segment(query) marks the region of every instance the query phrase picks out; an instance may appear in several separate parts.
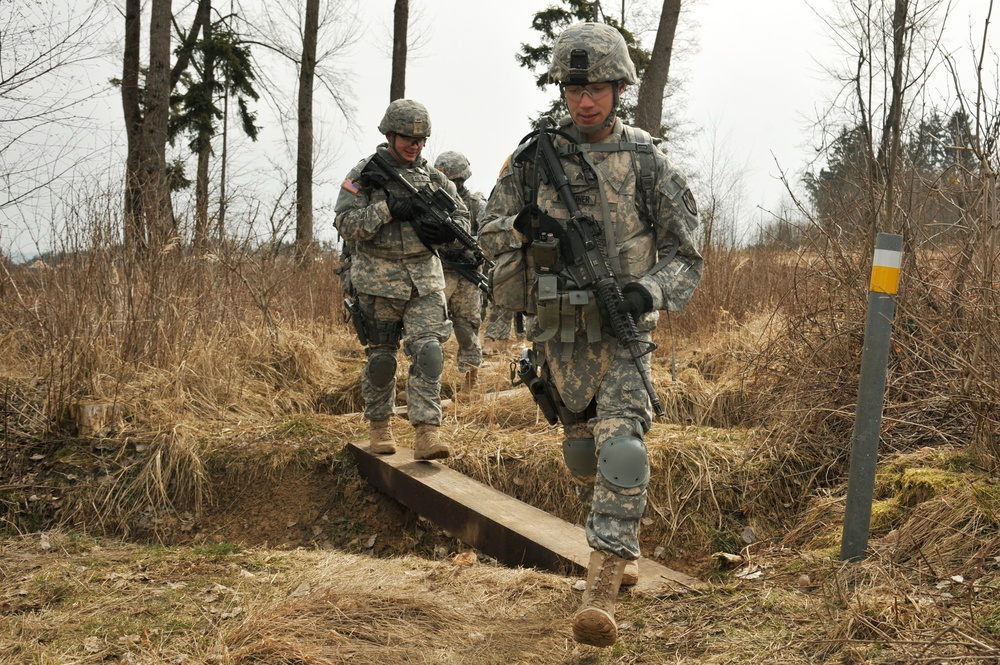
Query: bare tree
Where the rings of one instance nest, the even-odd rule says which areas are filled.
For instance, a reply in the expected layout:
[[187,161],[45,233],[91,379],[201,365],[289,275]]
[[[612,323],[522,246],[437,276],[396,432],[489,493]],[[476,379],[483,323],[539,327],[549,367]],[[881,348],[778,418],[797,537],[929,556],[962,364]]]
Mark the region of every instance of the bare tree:
[[295,106],[289,107],[286,97],[279,93],[284,89],[283,82],[275,77],[279,69],[260,67],[258,75],[265,98],[274,109],[284,127],[295,125],[295,134],[286,136],[286,144],[295,150],[296,172],[294,188],[285,182],[286,190],[295,192],[296,228],[296,252],[301,257],[314,242],[313,222],[314,214],[313,186],[318,174],[322,172],[322,144],[315,132],[314,92],[318,86],[333,103],[333,107],[350,123],[354,112],[351,87],[351,72],[342,68],[344,60],[338,56],[351,46],[361,33],[356,24],[344,21],[343,17],[355,14],[349,5],[354,0],[334,0],[322,3],[312,0],[307,0],[304,13],[297,2],[268,2],[261,6],[259,15],[245,14],[246,23],[244,29],[249,43],[262,47],[266,53],[278,56],[281,65],[291,64],[297,68],[299,89]]
[[[209,166],[212,153],[211,140],[211,133],[206,126],[201,126],[197,137],[198,159],[196,177],[195,223],[193,245],[200,250],[207,246],[209,227],[208,213],[209,201]],[[211,18],[211,0],[200,0],[194,24],[202,27],[205,42],[211,42],[213,28]],[[215,86],[215,58],[213,49],[205,52],[202,76],[204,88],[211,93]]]
[[313,241],[313,215],[312,198],[313,160],[313,90],[316,61],[317,37],[319,18],[319,0],[307,0],[301,61],[299,71],[297,163],[296,174],[296,253],[299,258],[305,257]]
[[662,131],[663,101],[666,87],[669,77],[669,71],[674,42],[681,6],[681,0],[663,0],[659,22],[649,62],[646,68],[640,85],[635,113],[635,125],[655,135],[660,135]]
[[393,42],[390,89],[390,102],[405,97],[405,82],[407,58],[407,38],[409,15],[409,0],[395,0],[394,14]]
[[854,229],[873,239],[877,231],[901,232],[899,174],[902,139],[916,113],[911,113],[911,107],[919,101],[918,92],[926,83],[939,46],[944,17],[940,15],[941,6],[948,8],[949,0],[932,0],[922,3],[911,0],[851,0],[838,6],[839,16],[828,20],[851,63],[850,71],[835,73],[843,85],[825,120],[834,136],[843,134],[845,123],[858,138],[867,172],[867,185],[864,191],[864,208],[857,220],[850,222]]
[[31,208],[45,203],[92,156],[92,150],[79,147],[91,123],[88,115],[95,100],[103,91],[105,83],[94,84],[77,75],[78,68],[111,53],[103,49],[100,31],[107,22],[102,7],[93,2],[84,4],[5,2],[0,11],[0,166],[0,215],[10,223],[3,227],[5,241],[9,242],[8,227],[14,235],[36,235],[39,215]]
[[167,130],[170,110],[171,68],[170,63],[172,6],[171,0],[153,0],[151,7],[149,38],[149,59],[145,90],[145,111],[139,136],[137,179],[140,189],[142,227],[149,250],[158,251],[175,231],[166,167]]
[[126,250],[130,253],[141,251],[145,247],[141,203],[141,187],[139,175],[140,153],[140,137],[142,129],[142,112],[140,106],[139,81],[140,75],[141,7],[141,0],[125,0],[125,29],[121,94],[127,142],[126,171],[126,179],[124,197],[124,237]]
[[125,36],[122,62],[121,95],[127,142],[126,177],[124,200],[124,235],[126,248],[132,256],[140,256],[159,249],[177,233],[171,200],[166,157],[171,109],[171,94],[191,62],[192,54],[202,29],[210,30],[211,0],[199,0],[193,22],[186,34],[180,34],[175,63],[171,66],[173,13],[171,0],[153,0],[151,7],[149,33],[149,59],[146,73],[144,94],[140,95],[140,78],[141,68],[140,45],[142,30],[141,1],[125,0]]

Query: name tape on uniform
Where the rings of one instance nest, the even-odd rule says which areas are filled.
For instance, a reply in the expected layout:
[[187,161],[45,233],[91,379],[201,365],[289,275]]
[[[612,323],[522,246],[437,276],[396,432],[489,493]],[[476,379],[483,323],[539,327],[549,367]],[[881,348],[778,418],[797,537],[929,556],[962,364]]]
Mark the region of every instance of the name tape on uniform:
[[875,249],[869,292],[892,294],[897,294],[901,262],[901,251],[882,249]]

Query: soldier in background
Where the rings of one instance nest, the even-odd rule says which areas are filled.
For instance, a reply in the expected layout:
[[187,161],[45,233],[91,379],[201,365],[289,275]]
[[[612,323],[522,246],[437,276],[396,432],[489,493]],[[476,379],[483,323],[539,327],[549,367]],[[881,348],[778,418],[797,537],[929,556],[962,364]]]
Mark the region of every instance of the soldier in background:
[[[424,460],[444,458],[449,455],[449,446],[440,439],[439,428],[442,417],[440,394],[444,356],[442,344],[450,337],[452,324],[447,319],[444,291],[445,283],[441,262],[431,248],[455,241],[455,234],[445,226],[423,223],[412,196],[400,183],[379,176],[369,166],[370,157],[360,161],[346,176],[335,207],[335,227],[351,253],[350,282],[357,296],[352,315],[367,356],[361,386],[365,407],[364,416],[370,423],[370,446],[374,453],[391,454],[397,450],[390,425],[394,405],[398,350],[401,344],[410,364],[406,384],[408,418],[415,429],[414,458]],[[451,218],[467,230],[470,217],[453,184],[437,170],[429,167],[421,152],[432,129],[427,109],[418,102],[401,98],[390,103],[378,127],[387,140],[376,149],[413,187],[443,188],[458,204]]]
[[[466,252],[459,247],[443,248],[440,253],[446,282],[445,293],[449,318],[452,322],[458,346],[457,361],[460,373],[464,375],[463,386],[467,391],[478,387],[478,372],[483,360],[483,353],[479,336],[482,323],[483,303],[482,293],[477,286],[461,276],[453,269],[452,260],[462,261]],[[472,175],[469,161],[461,152],[445,151],[436,158],[434,166],[452,182],[469,211],[472,237],[478,236],[478,222],[485,204],[485,197],[478,192],[469,191],[465,183]]]
[[[564,429],[563,455],[570,472],[593,488],[585,530],[591,553],[582,604],[572,622],[574,640],[599,647],[614,645],[618,635],[613,611],[626,566],[640,557],[639,526],[645,512],[649,467],[644,437],[652,425],[652,404],[639,368],[624,344],[620,344],[593,284],[580,284],[566,266],[575,264],[564,244],[571,215],[559,191],[536,170],[540,138],[533,134],[508,158],[488,202],[479,238],[486,255],[495,262],[494,300],[522,303],[526,336],[531,341],[539,370],[535,378]],[[620,313],[631,318],[642,342],[649,346],[661,310],[678,310],[689,300],[701,278],[703,261],[693,241],[700,219],[685,177],[643,130],[625,125],[616,116],[621,93],[637,78],[625,41],[617,30],[603,23],[580,23],[567,28],[554,42],[548,80],[559,84],[569,111],[551,140],[576,206],[600,226],[611,270],[621,292]],[[650,355],[638,358],[648,378]]]
[[516,314],[513,310],[494,305],[489,307],[486,327],[483,337],[482,351],[485,356],[491,356],[502,351],[497,343],[502,341],[505,348],[511,339]]

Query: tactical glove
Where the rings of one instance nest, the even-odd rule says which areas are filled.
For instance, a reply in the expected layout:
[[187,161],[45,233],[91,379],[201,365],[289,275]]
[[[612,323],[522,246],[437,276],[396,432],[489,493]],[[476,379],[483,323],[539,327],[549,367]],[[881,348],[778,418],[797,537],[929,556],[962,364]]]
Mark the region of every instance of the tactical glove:
[[472,251],[464,248],[454,247],[443,247],[438,251],[439,256],[443,263],[454,265],[459,265],[473,267],[478,267],[482,262],[477,259]]
[[532,241],[532,231],[531,227],[532,219],[536,215],[541,211],[535,203],[529,203],[522,208],[517,215],[513,223],[513,228],[521,234],[525,239],[525,246],[530,245]]
[[370,160],[361,172],[356,180],[365,188],[374,190],[383,187],[388,178],[374,162],[374,160]]
[[390,195],[387,200],[390,213],[393,218],[400,221],[412,221],[416,213],[416,206],[412,198],[408,197],[395,197]]
[[653,310],[654,303],[652,295],[640,282],[632,282],[625,285],[622,291],[624,300],[622,308],[623,312],[631,315],[635,322],[644,314]]
[[413,228],[422,242],[426,245],[440,245],[450,243],[456,239],[456,235],[447,227],[432,221],[413,221]]

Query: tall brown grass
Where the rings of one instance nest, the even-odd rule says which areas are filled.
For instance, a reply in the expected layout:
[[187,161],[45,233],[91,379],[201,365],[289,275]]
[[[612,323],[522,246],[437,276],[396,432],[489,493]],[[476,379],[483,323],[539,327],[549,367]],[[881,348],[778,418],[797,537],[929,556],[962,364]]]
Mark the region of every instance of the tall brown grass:
[[[52,452],[74,436],[69,406],[80,401],[121,403],[125,417],[120,437],[148,442],[158,456],[153,467],[121,464],[107,486],[133,500],[115,502],[125,513],[102,512],[112,522],[151,498],[174,507],[197,507],[207,494],[201,452],[224,428],[279,420],[300,414],[360,411],[359,375],[364,355],[344,317],[335,250],[319,250],[304,264],[286,247],[265,243],[232,244],[198,255],[178,241],[142,264],[128,261],[118,243],[120,220],[111,197],[76,209],[60,250],[41,268],[4,266],[0,291],[0,373],[3,383],[3,469],[10,479],[27,474],[25,451]],[[800,247],[705,248],[705,277],[686,309],[664,318],[655,338],[662,348],[654,357],[654,378],[676,424],[759,429],[755,449],[744,451],[748,459],[768,461],[762,471],[772,482],[751,485],[744,504],[803,506],[817,489],[842,484],[851,441],[871,258],[871,237],[851,243],[828,236],[819,227],[803,235]],[[905,263],[893,337],[882,440],[886,451],[903,452],[926,446],[968,447],[981,467],[995,469],[1000,453],[995,435],[1000,417],[997,368],[1000,351],[993,243],[942,241],[927,228],[915,227],[906,231]]]

